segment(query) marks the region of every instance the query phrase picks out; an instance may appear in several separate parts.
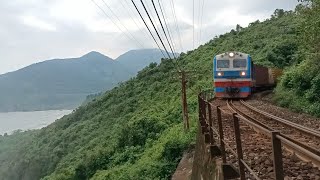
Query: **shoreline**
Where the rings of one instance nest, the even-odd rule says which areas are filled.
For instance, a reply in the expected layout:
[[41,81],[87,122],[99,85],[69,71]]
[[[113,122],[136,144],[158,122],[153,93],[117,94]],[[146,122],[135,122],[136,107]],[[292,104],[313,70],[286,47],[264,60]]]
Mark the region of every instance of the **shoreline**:
[[4,135],[6,133],[9,135],[13,134],[16,131],[20,130],[25,131],[29,130],[40,129],[47,126],[51,124],[56,120],[61,118],[66,115],[71,114],[73,110],[48,110],[46,111],[42,111],[12,112],[0,112],[0,135]]

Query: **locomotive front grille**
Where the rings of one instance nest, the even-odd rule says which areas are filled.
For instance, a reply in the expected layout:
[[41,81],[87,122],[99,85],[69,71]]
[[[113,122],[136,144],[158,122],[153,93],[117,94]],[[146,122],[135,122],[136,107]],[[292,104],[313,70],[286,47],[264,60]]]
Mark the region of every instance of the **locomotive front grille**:
[[227,87],[226,90],[227,93],[232,95],[235,94],[239,93],[240,91],[240,89],[236,87]]

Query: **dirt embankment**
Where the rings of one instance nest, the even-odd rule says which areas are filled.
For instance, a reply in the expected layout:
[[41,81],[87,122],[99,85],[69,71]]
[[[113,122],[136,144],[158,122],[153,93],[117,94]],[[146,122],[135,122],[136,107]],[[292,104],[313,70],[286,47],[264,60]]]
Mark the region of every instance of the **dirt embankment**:
[[205,143],[203,133],[202,135],[201,128],[198,128],[196,143],[195,147],[190,150],[184,154],[176,170],[176,171],[172,177],[172,180],[209,180],[213,179],[215,168],[215,162],[212,162],[213,159],[210,158],[209,148],[208,144]]
[[189,180],[191,177],[192,171],[192,167],[194,155],[195,152],[194,149],[191,151],[185,152],[174,174],[172,177],[172,180]]

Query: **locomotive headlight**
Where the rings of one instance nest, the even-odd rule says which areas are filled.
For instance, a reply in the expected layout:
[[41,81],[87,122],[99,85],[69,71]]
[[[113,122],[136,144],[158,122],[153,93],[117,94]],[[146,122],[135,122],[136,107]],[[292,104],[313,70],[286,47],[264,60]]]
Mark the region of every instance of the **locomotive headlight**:
[[224,74],[222,72],[218,72],[217,74],[218,76],[222,76]]
[[246,74],[245,70],[244,72],[243,70],[240,74],[241,76],[245,76]]
[[230,52],[229,55],[229,57],[234,57],[234,53],[232,52]]

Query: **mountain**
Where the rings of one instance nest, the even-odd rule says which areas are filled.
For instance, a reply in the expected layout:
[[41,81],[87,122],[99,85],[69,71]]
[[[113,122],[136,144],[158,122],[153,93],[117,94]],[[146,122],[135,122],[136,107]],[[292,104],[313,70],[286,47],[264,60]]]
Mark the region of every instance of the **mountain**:
[[55,59],[42,62],[31,65],[16,71],[0,75],[0,97],[1,101],[0,106],[0,111],[20,111],[56,109],[72,109],[78,106],[88,94],[97,93],[113,87],[121,81],[126,80],[134,74],[132,72],[122,65],[110,58],[97,52],[93,51],[79,58],[63,59]]
[[[160,63],[161,59],[162,57],[163,59],[163,53],[167,58],[166,52],[162,50],[156,49],[139,49],[137,50],[131,50],[121,55],[117,58],[115,60],[119,62],[125,66],[129,69],[134,72],[137,72],[143,68],[147,65],[148,65],[152,62]],[[171,53],[168,54],[173,57],[173,54]],[[175,53],[176,56],[178,56],[178,53]]]
[[49,60],[34,64],[13,72],[0,75],[0,112],[15,111],[52,110],[50,109],[73,109],[79,106],[83,101],[87,101],[99,95],[103,91],[113,88],[120,82],[127,80],[135,75],[139,71],[152,62],[159,63],[162,57],[161,51],[157,49],[140,49],[138,50],[132,50],[125,53],[114,60],[98,52],[93,51],[78,58],[62,59],[57,59]]
[[[137,76],[104,93],[98,98],[76,109],[73,113],[62,118],[43,129],[14,134],[9,136],[0,136],[0,177],[4,180],[17,180],[21,179],[28,180],[86,179],[99,180],[103,179],[118,180],[170,179],[184,151],[194,143],[198,120],[197,107],[197,95],[198,89],[212,89],[212,59],[214,55],[232,50],[236,50],[251,54],[255,63],[295,69],[296,61],[304,61],[296,56],[300,51],[298,46],[300,39],[299,24],[304,20],[299,13],[290,11],[286,12],[281,11],[282,15],[276,14],[271,18],[263,22],[255,21],[246,28],[239,27],[225,34],[213,38],[193,51],[182,53],[178,59],[180,66],[187,71],[192,70],[193,74],[189,77],[187,93],[189,107],[190,127],[190,132],[184,132],[181,114],[181,81],[171,77],[176,76],[174,63],[170,60],[164,58],[159,65],[152,64],[140,71]],[[294,82],[306,82],[309,77],[296,76],[296,81],[287,82],[290,86]],[[306,72],[307,67],[298,73]],[[298,48],[298,51],[291,51]],[[319,83],[316,87],[320,87]]]

